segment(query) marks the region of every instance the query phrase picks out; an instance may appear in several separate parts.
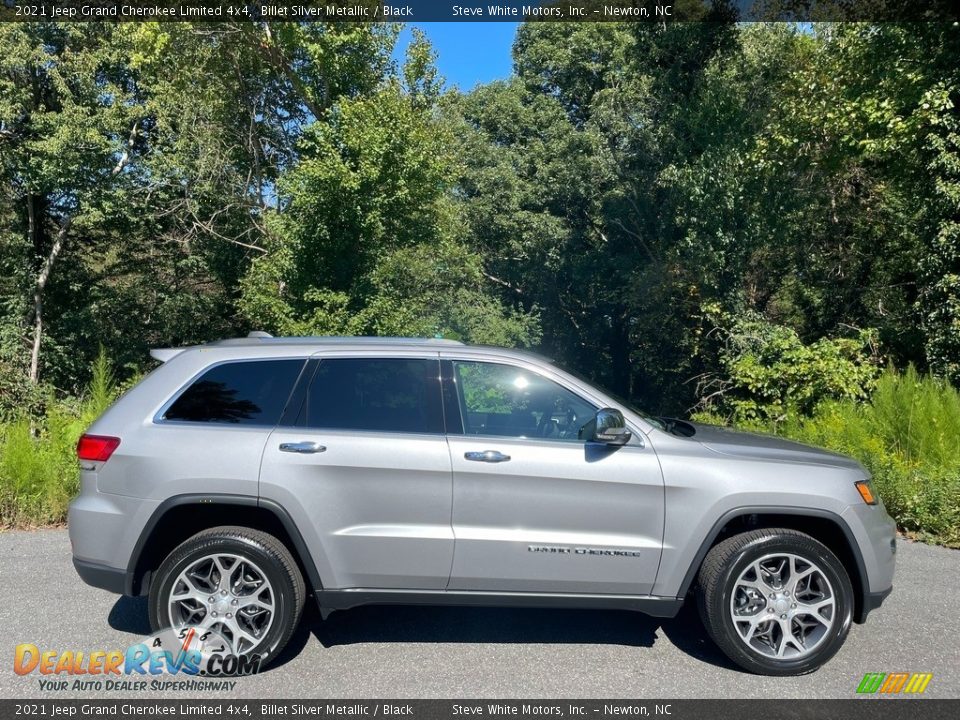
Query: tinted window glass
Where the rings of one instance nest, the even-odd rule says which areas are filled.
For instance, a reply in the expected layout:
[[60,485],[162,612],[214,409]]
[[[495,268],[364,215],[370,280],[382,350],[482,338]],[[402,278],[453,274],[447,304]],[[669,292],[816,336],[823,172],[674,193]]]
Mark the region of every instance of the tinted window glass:
[[454,362],[454,372],[461,400],[461,412],[465,434],[472,434],[524,438],[539,438],[574,442],[579,441],[580,429],[593,418],[596,407],[554,382],[534,373],[515,367],[501,364],[470,362]]
[[226,363],[211,368],[182,393],[166,412],[163,418],[180,421],[273,425],[278,423],[292,389],[304,364],[302,359]]
[[422,359],[324,359],[320,364],[309,391],[305,410],[307,426],[317,428],[428,433],[443,433],[438,361]]

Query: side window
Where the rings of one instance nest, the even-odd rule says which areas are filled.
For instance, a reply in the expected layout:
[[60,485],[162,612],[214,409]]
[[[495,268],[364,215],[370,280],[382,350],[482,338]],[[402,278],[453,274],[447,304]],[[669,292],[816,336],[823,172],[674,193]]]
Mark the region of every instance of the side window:
[[279,421],[291,392],[305,361],[304,359],[229,362],[215,366],[207,371],[176,399],[163,415],[164,419],[190,422],[276,425]]
[[346,359],[322,359],[308,393],[305,409],[305,424],[311,428],[420,433],[443,433],[443,414],[441,401],[439,360],[394,358]]
[[539,438],[575,442],[579,440],[580,429],[592,418],[596,409],[593,405],[556,383],[541,376],[513,366],[491,363],[454,361],[454,374],[459,392],[464,433],[521,438]]

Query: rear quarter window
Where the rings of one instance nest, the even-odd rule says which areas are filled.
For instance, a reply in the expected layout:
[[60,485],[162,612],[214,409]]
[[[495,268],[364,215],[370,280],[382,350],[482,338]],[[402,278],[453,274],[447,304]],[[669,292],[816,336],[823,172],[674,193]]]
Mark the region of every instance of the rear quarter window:
[[276,425],[279,421],[295,383],[306,361],[301,359],[228,362],[215,366],[206,371],[178,396],[162,416],[164,420],[205,423],[222,423],[246,425]]

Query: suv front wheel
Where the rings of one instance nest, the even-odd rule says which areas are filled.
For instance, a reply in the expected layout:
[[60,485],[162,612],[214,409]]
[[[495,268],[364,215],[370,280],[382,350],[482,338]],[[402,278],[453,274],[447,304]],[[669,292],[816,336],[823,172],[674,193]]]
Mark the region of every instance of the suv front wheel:
[[843,565],[827,547],[808,535],[789,529],[763,529],[733,536],[715,545],[707,555],[698,575],[698,602],[702,619],[710,636],[728,657],[743,668],[763,675],[798,675],[816,670],[833,656],[843,644],[851,624],[853,605],[852,585]]
[[198,533],[181,544],[164,560],[151,583],[149,595],[149,619],[154,631],[170,628],[195,627],[214,631],[230,642],[236,655],[259,655],[263,666],[272,661],[287,643],[297,626],[304,606],[305,586],[297,564],[284,544],[268,533],[241,527],[218,527]]

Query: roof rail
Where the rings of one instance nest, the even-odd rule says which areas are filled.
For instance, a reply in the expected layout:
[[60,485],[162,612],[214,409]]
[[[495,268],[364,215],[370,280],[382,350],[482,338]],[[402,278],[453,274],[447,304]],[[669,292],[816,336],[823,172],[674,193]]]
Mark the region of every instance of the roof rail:
[[404,337],[339,336],[297,336],[273,337],[268,334],[256,332],[240,338],[230,338],[209,342],[210,346],[262,344],[312,345],[365,344],[376,345],[455,345],[460,346],[464,345],[462,341],[440,338]]
[[[463,341],[441,338],[405,337],[336,336],[303,336],[275,337],[263,331],[253,331],[245,337],[223,339],[209,342],[205,346],[250,346],[263,344],[280,345],[348,345],[352,344],[367,345],[411,345],[415,346],[428,345],[443,345],[464,346]],[[166,362],[192,346],[172,348],[155,348],[150,350],[151,357],[161,362]]]

